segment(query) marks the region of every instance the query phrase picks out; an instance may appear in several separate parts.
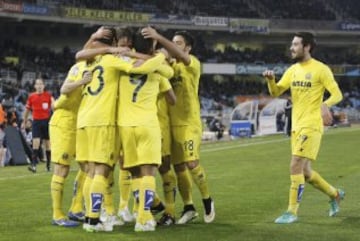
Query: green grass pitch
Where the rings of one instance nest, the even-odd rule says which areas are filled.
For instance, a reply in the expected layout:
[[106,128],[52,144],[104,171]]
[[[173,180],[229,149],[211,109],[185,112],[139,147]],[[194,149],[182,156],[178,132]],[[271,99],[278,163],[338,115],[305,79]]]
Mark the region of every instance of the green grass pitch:
[[[338,241],[358,241],[360,236],[360,190],[358,186],[360,178],[360,128],[354,128],[331,129],[324,134],[320,154],[312,167],[334,186],[343,188],[346,192],[345,200],[341,204],[341,211],[337,217],[328,217],[328,198],[310,185],[306,185],[297,223],[289,225],[280,225],[272,223],[287,207],[289,180],[290,143],[288,138],[282,135],[278,135],[225,142],[207,143],[202,145],[201,161],[207,173],[211,193],[215,201],[216,209],[216,219],[214,223],[206,224],[202,221],[203,208],[198,191],[194,185],[194,201],[200,216],[194,223],[182,226],[158,227],[154,233],[134,233],[132,224],[117,228],[111,233],[86,233],[81,227],[69,229],[51,226],[51,210],[50,187],[51,174],[46,172],[44,164],[39,165],[37,174],[30,174],[24,166],[0,168],[0,241],[90,241],[94,240],[119,241],[229,241]],[[72,170],[65,185],[64,210],[69,207],[72,191],[72,181],[76,173]],[[177,210],[180,214],[182,206],[180,197],[177,196]],[[117,183],[114,190],[116,204],[119,197]],[[158,190],[161,195],[161,185],[158,181]],[[72,169],[77,169],[75,163]]]

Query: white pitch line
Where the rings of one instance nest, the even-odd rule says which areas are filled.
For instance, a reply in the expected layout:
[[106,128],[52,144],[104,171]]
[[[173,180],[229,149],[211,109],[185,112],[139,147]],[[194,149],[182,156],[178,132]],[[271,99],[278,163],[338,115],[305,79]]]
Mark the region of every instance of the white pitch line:
[[273,143],[288,141],[291,139],[279,139],[277,140],[271,140],[258,142],[246,143],[241,144],[237,145],[225,146],[211,149],[207,149],[200,151],[203,152],[212,152],[222,150],[232,149],[242,147],[252,146],[257,145]]
[[[206,149],[201,150],[201,152],[212,152],[216,151],[225,150],[242,147],[246,147],[250,146],[259,145],[265,144],[282,142],[286,141],[290,141],[290,138],[284,138],[286,139],[281,139],[262,141],[248,143],[244,143],[236,145],[226,146],[219,147]],[[353,128],[349,129],[344,129],[334,132],[329,132],[331,133],[325,132],[324,134],[328,135],[332,135],[341,133],[348,132],[359,131],[360,129],[360,128]]]
[[[0,181],[7,180],[21,179],[26,178],[39,176],[46,175],[52,176],[54,174],[51,172],[45,172],[47,171],[44,172],[30,173],[26,175],[15,176],[9,177],[0,177]],[[73,171],[77,171],[77,169],[70,169],[71,173]]]
[[[225,146],[212,148],[201,150],[201,152],[212,152],[216,151],[232,149],[241,147],[245,147],[258,145],[276,143],[281,142],[290,141],[290,138],[283,138],[285,139],[281,139],[262,141],[248,143],[244,143],[237,145]],[[25,175],[24,175],[12,177],[6,177],[0,178],[0,181],[7,180],[21,179],[23,178],[34,177],[40,175],[49,175],[49,173],[48,172],[45,172],[41,173]],[[350,129],[345,129],[339,130],[335,132],[325,132],[326,135],[332,135],[347,132],[360,131],[360,128],[348,128]],[[71,169],[70,171],[76,171],[75,169]]]

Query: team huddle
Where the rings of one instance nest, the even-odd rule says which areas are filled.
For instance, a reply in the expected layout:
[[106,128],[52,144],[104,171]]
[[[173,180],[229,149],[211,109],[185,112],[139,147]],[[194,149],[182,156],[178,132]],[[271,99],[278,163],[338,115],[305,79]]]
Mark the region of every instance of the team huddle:
[[[61,95],[54,104],[54,112],[49,123],[50,138],[52,146],[51,159],[54,164],[54,172],[51,182],[51,191],[53,211],[52,223],[59,226],[72,227],[82,224],[86,232],[113,231],[113,226],[134,221],[134,231],[154,231],[157,225],[187,224],[199,216],[195,208],[192,197],[192,182],[196,184],[201,194],[204,211],[203,219],[206,224],[215,220],[214,202],[210,194],[206,173],[200,164],[199,159],[202,130],[198,92],[201,66],[199,60],[189,53],[195,41],[187,31],[176,32],[171,42],[151,27],[140,28],[135,34],[128,28],[117,29],[109,27],[102,27],[92,35],[82,50],[76,54],[77,63],[71,68],[61,88]],[[310,166],[316,160],[320,147],[323,125],[330,125],[332,118],[328,108],[342,100],[342,94],[329,67],[310,56],[316,44],[313,34],[301,31],[294,36],[290,49],[292,58],[296,63],[286,70],[280,81],[276,83],[274,72],[270,70],[264,71],[263,75],[268,84],[269,91],[272,96],[279,96],[290,88],[293,105],[291,138],[290,185],[288,209],[274,221],[279,224],[289,224],[298,221],[298,211],[306,182],[327,195],[330,199],[329,217],[336,216],[340,209],[339,205],[346,193],[334,187]],[[63,187],[73,159],[79,164],[79,170],[75,180],[72,204],[67,215],[62,211]],[[114,207],[113,198],[114,168],[119,163],[119,178],[120,200],[118,210]],[[175,213],[175,196],[178,189],[183,203],[183,211],[177,219]],[[155,175],[158,170],[162,180],[164,202],[157,194]],[[131,193],[134,198],[132,211],[128,210]],[[330,97],[323,101],[325,89],[330,93]],[[154,214],[162,212],[161,218],[155,221]],[[29,170],[37,172],[33,165]],[[163,47],[156,49],[157,43]]]
[[[200,62],[190,53],[193,42],[192,36],[186,31],[176,32],[172,42],[150,27],[143,28],[133,34],[128,28],[120,29],[101,27],[86,43],[83,50],[77,53],[77,62],[70,70],[61,88],[61,95],[55,103],[53,115],[49,123],[50,138],[52,146],[51,160],[54,164],[54,172],[51,183],[51,193],[53,205],[53,224],[68,227],[76,226],[83,222],[83,229],[89,232],[112,231],[114,225],[122,225],[126,222],[135,222],[134,231],[154,231],[157,225],[185,224],[198,217],[192,198],[192,181],[196,184],[201,194],[204,208],[204,222],[209,223],[213,222],[215,215],[214,203],[210,195],[205,172],[199,162],[199,155],[202,130],[198,94],[200,74]],[[62,200],[63,186],[73,160],[77,161],[80,167],[74,185],[74,194],[69,213],[66,216],[62,210]],[[119,176],[120,201],[118,213],[114,208],[112,192],[114,167],[118,162],[120,167]],[[175,220],[175,190],[179,190],[184,206],[181,216]],[[158,169],[162,179],[164,202],[161,201],[156,193],[155,175]],[[128,203],[132,192],[134,199],[133,209],[131,214]],[[161,218],[155,222],[153,213],[163,211]],[[161,44],[163,48],[156,50],[157,43]]]

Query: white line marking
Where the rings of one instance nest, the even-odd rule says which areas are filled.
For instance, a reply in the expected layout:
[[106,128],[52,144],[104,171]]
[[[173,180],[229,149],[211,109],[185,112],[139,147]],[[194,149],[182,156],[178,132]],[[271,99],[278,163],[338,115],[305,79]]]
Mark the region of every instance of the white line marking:
[[258,142],[246,143],[241,144],[237,145],[226,146],[215,148],[202,150],[201,152],[212,152],[222,150],[232,149],[235,148],[251,146],[264,144],[273,143],[281,142],[285,141],[289,141],[291,139],[279,139],[277,140],[271,140]]
[[[244,147],[251,146],[266,144],[290,141],[290,138],[285,138],[284,136],[284,139],[279,139],[263,141],[259,141],[247,143],[244,143],[236,145],[228,145],[219,147],[212,147],[201,150],[201,152],[205,153],[208,152],[212,152],[231,149]],[[41,173],[40,173],[25,175],[9,177],[4,177],[0,178],[0,181],[6,180],[10,180],[19,179],[38,176],[41,175],[47,175],[51,174],[47,172],[43,172]],[[335,132],[326,132],[323,134],[328,135],[333,135],[348,132],[360,131],[360,128],[351,128],[347,129],[339,129]],[[225,143],[230,144],[231,142],[230,140],[229,142],[225,142],[224,145],[227,144]],[[69,171],[77,171],[77,169],[72,169]]]

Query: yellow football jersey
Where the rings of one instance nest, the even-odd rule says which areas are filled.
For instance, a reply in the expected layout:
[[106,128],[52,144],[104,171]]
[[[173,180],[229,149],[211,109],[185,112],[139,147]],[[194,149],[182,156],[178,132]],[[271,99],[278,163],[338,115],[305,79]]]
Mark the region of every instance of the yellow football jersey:
[[111,55],[107,55],[97,56],[95,59],[88,67],[92,71],[93,75],[92,81],[84,87],[82,94],[83,96],[80,106],[78,116],[78,122],[77,127],[80,128],[88,126],[102,126],[115,125],[117,116],[118,104],[119,82],[121,77],[127,76],[126,74],[131,72],[141,74],[154,72],[157,67],[164,61],[165,57],[161,52],[153,58],[144,62],[140,67],[133,67],[131,61],[128,57],[119,57]]
[[[80,104],[82,93],[82,88],[79,87],[74,90],[68,94],[63,94],[55,101],[54,105],[54,109],[66,109],[75,113],[77,113]],[[87,72],[86,62],[84,61],[80,61],[71,67],[70,71],[69,71],[67,76],[66,79],[67,80],[71,82],[76,82],[82,80],[83,75],[86,70]]]
[[[82,92],[82,88],[79,87],[68,94],[63,94],[55,101],[54,106],[55,111],[50,120],[49,124],[59,126],[66,128],[67,127],[71,129],[76,128],[76,118],[78,110],[81,100]],[[68,81],[73,82],[79,81],[82,79],[83,73],[87,70],[85,61],[81,61],[72,66],[66,78]]]
[[170,107],[170,113],[171,125],[173,126],[194,125],[192,124],[201,125],[200,114],[200,106],[198,94],[199,83],[201,72],[201,66],[199,61],[194,55],[190,55],[191,60],[189,65],[187,67],[184,63],[180,62],[173,64],[174,72],[174,77],[170,79],[171,84],[174,90],[177,100],[175,105]]
[[270,93],[275,96],[278,96],[290,87],[291,91],[291,96],[293,105],[292,114],[292,130],[298,130],[305,127],[311,128],[322,131],[323,129],[323,123],[321,115],[321,106],[323,102],[323,98],[325,89],[330,92],[331,96],[325,103],[329,106],[338,102],[342,99],[342,95],[331,71],[329,67],[319,61],[314,59],[311,59],[305,62],[293,64],[289,69],[287,69],[280,81],[276,85],[274,79],[268,82]]
[[119,126],[159,126],[159,123],[157,115],[157,99],[159,92],[168,91],[171,87],[170,82],[158,73],[151,73],[147,75],[138,75],[122,76],[120,83],[120,106],[118,116]]
[[157,114],[161,129],[164,128],[169,127],[170,125],[169,109],[168,104],[164,95],[165,94],[161,94],[158,96],[157,105]]

